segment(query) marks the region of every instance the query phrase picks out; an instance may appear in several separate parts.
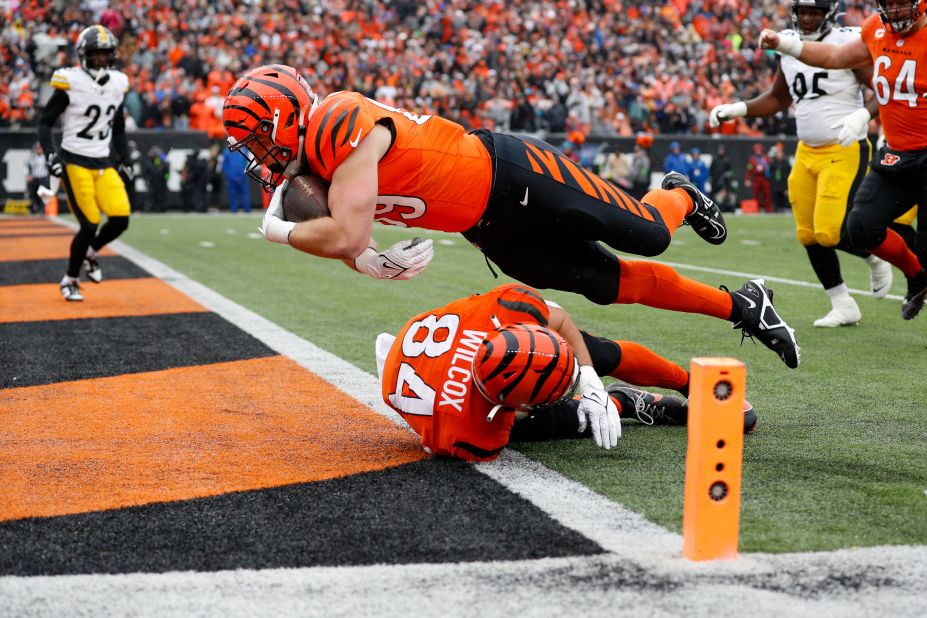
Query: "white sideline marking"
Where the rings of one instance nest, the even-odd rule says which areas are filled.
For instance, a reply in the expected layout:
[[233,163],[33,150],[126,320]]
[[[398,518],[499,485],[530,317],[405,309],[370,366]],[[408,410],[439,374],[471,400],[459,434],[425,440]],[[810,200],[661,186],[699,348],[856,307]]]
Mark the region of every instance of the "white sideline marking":
[[[822,285],[818,282],[811,282],[778,277],[763,274],[751,273],[706,267],[668,261],[651,259],[650,261],[656,262],[670,266],[677,269],[685,269],[700,272],[704,272],[729,276],[735,276],[749,279],[764,278],[767,283],[772,282],[785,284],[800,287],[805,287],[820,290]],[[863,290],[850,288],[849,292],[855,295],[862,296],[874,296],[870,290]],[[888,294],[883,298],[895,300],[903,300],[902,296],[892,294]],[[628,258],[622,255],[622,259],[633,260],[637,258]]]
[[[736,560],[694,564],[680,557],[681,537],[510,449],[495,463],[476,465],[477,469],[533,503],[553,518],[601,545],[608,553],[598,556],[507,562],[250,570],[192,573],[0,577],[0,615],[120,615],[165,616],[298,614],[307,616],[360,615],[509,616],[516,611],[534,616],[695,615],[740,615],[747,606],[751,615],[921,616],[923,612],[923,590],[927,589],[927,546],[878,547],[817,553],[743,554]],[[380,400],[378,379],[119,241],[112,248],[232,323],[403,427],[405,422]]]

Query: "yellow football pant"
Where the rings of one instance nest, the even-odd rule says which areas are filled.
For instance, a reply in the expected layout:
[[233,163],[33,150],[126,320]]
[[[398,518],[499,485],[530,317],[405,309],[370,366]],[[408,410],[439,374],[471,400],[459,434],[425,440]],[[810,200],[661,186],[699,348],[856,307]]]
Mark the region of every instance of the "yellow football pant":
[[80,221],[85,221],[92,224],[100,224],[101,211],[109,217],[126,217],[130,215],[130,204],[125,187],[115,168],[91,169],[69,163],[66,165],[64,183],[67,191],[68,203],[73,215]]

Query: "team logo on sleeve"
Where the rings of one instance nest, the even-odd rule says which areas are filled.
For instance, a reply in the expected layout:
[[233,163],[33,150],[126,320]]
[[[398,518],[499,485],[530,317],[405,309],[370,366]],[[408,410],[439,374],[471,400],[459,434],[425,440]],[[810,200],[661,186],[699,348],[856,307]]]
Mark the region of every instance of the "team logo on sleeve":
[[896,164],[900,161],[900,157],[895,154],[886,152],[883,156],[880,163],[885,166],[892,166]]

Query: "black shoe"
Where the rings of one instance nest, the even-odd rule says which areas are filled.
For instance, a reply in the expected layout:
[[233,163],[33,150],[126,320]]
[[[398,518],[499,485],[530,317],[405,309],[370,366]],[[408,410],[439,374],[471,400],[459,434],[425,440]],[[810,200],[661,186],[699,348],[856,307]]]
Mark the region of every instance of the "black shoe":
[[[621,405],[622,409],[634,409],[635,414],[640,422],[651,425],[687,426],[688,401],[684,401],[676,397],[650,393],[621,383],[613,383],[606,388],[609,395],[617,399]],[[757,422],[757,415],[753,406],[745,399],[744,404],[744,434],[754,432]]]
[[670,172],[662,180],[662,188],[666,190],[681,188],[687,192],[692,200],[694,207],[693,212],[685,217],[685,221],[689,224],[698,235],[711,244],[720,245],[726,240],[727,234],[726,226],[721,212],[712,200],[696,188],[694,184],[684,175],[677,172]]
[[83,262],[83,266],[86,275],[89,280],[95,283],[100,283],[102,280],[102,270],[97,260],[86,256]]
[[652,393],[638,389],[619,383],[613,383],[606,388],[607,393],[617,399],[622,405],[622,409],[629,411],[633,410],[638,420],[647,425],[668,425],[685,426],[687,418],[687,410],[686,403],[680,398]]
[[744,337],[756,338],[767,347],[777,353],[789,368],[796,368],[800,362],[800,350],[793,329],[779,316],[773,304],[773,291],[766,289],[764,279],[757,279],[746,282],[737,290],[731,294],[733,301],[740,308],[741,320],[732,326],[736,329],[741,329]]
[[917,316],[924,304],[927,297],[927,272],[921,270],[918,274],[911,278],[907,278],[908,290],[907,294],[903,301],[901,309],[901,315],[904,320],[910,320]]

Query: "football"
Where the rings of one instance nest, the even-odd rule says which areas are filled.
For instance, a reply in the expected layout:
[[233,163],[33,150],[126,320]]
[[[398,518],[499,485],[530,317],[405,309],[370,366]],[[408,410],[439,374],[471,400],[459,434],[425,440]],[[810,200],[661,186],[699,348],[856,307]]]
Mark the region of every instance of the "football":
[[301,175],[291,179],[282,198],[283,213],[286,220],[296,223],[330,215],[327,200],[328,185],[318,178],[310,175]]

